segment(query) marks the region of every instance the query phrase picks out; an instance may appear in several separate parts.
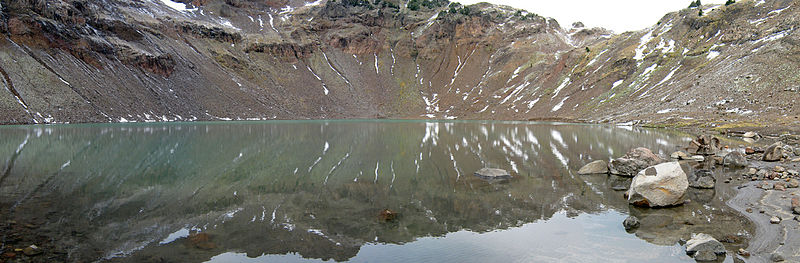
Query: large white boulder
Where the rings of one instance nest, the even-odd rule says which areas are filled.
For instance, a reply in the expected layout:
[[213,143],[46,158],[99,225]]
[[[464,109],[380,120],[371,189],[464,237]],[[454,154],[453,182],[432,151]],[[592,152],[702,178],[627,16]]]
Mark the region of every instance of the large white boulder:
[[636,206],[655,207],[673,206],[683,204],[686,192],[689,185],[687,176],[678,162],[668,162],[646,168],[638,173],[632,180],[631,186],[628,192],[628,202]]

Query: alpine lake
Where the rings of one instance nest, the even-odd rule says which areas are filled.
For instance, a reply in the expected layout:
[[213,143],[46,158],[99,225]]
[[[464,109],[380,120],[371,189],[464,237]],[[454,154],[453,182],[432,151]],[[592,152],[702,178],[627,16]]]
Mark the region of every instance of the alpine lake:
[[[623,196],[632,179],[610,175],[577,175],[578,168],[591,161],[615,159],[635,147],[645,147],[664,157],[686,145],[692,136],[677,131],[601,125],[526,122],[351,120],[347,121],[279,121],[1,126],[0,133],[0,233],[3,249],[36,246],[38,254],[16,256],[22,262],[306,262],[333,261],[372,262],[695,262],[685,254],[683,244],[695,233],[706,233],[722,239],[729,253],[723,262],[732,262],[736,249],[745,248],[754,228],[751,223],[724,203],[736,194],[733,186],[719,182],[714,189],[689,189],[686,205],[656,209],[631,207]],[[487,180],[473,174],[483,167],[506,169],[513,177],[503,180]],[[642,220],[640,228],[626,232],[621,222],[631,214]],[[718,178],[734,172],[719,167],[713,171]],[[696,169],[696,164],[683,163],[687,170]]]

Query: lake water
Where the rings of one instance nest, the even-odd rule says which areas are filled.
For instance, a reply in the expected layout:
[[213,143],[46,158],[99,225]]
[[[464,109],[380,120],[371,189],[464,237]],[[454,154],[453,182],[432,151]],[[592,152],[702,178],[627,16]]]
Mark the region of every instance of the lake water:
[[[629,185],[630,179],[606,175],[578,176],[576,170],[592,160],[617,158],[633,147],[645,146],[665,156],[688,142],[688,135],[670,131],[607,126],[516,122],[330,121],[277,121],[273,122],[248,122],[26,126],[0,126],[0,216],[4,250],[37,244],[45,253],[31,258],[43,261],[176,262],[283,262],[316,261],[392,262],[692,262],[681,245],[693,233],[710,233],[719,239],[728,235],[732,241],[724,244],[731,251],[745,246],[752,229],[748,222],[723,203],[735,193],[722,182],[714,190],[689,190],[690,204],[668,209],[644,209],[629,207],[618,188]],[[487,181],[472,175],[482,167],[504,168],[514,176],[508,181]],[[630,213],[642,219],[642,227],[628,234],[621,223]],[[383,220],[380,213],[386,208],[399,214],[395,220]]]

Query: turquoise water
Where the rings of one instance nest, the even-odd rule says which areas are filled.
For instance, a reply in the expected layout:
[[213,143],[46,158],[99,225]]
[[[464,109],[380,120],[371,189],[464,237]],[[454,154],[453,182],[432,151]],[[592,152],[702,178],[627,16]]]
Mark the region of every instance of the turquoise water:
[[[578,176],[575,171],[592,160],[616,158],[634,147],[644,146],[666,156],[688,140],[686,135],[674,132],[609,126],[515,122],[332,121],[282,121],[274,122],[250,122],[20,126],[0,127],[0,163],[5,171],[0,178],[0,208],[2,221],[31,222],[33,229],[20,228],[22,239],[3,238],[6,248],[33,243],[53,251],[66,252],[52,257],[74,261],[171,262],[290,262],[298,261],[413,262],[425,261],[448,262],[549,262],[553,261],[656,262],[692,261],[683,252],[680,241],[699,231],[719,235],[749,233],[747,224],[722,203],[732,192],[725,187],[691,194],[693,202],[682,207],[655,210],[631,208],[612,186],[629,183],[629,179],[604,176]],[[504,181],[485,181],[471,174],[482,167],[507,169],[514,178]],[[621,223],[631,213],[643,218],[643,226],[634,233],[626,233]],[[384,221],[379,215],[385,208],[400,214],[396,220]],[[745,245],[743,241],[728,245],[732,249]]]

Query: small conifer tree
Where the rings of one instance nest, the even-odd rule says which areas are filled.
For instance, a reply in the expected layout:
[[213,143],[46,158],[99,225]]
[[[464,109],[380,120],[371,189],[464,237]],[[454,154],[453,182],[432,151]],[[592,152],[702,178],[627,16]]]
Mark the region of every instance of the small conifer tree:
[[727,0],[725,4],[727,6],[735,3],[735,0]]

